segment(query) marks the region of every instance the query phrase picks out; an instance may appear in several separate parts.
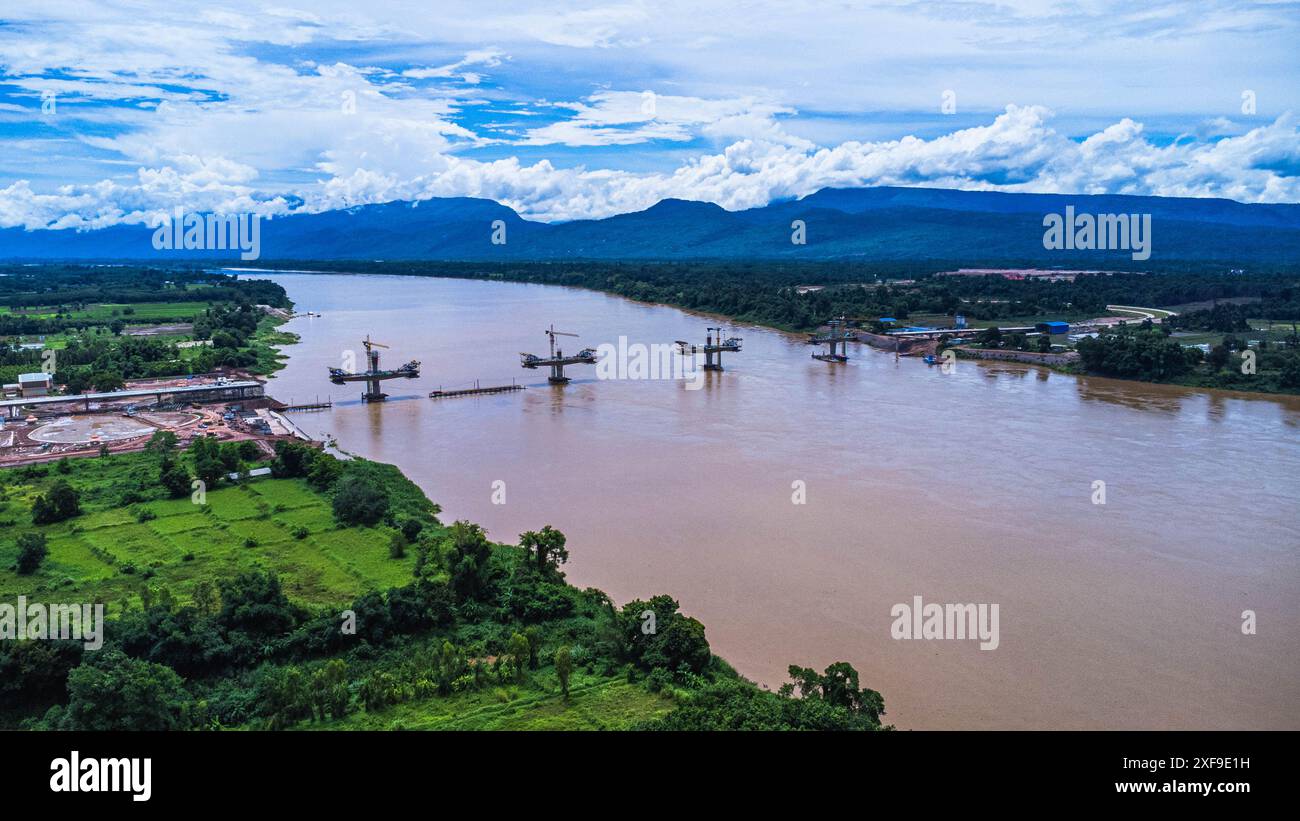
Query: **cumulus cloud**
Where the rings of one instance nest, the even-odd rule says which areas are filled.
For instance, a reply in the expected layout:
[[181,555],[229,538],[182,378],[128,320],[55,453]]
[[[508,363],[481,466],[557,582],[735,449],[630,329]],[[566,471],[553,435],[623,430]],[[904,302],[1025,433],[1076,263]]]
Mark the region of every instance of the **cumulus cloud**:
[[19,180],[0,190],[0,227],[9,227],[90,230],[122,223],[146,223],[179,207],[192,212],[287,214],[291,209],[292,197],[259,194],[250,184],[258,177],[256,170],[227,160],[177,157],[177,166],[138,169],[134,180],[124,183],[107,180],[88,186],[62,186],[52,193],[35,192],[27,180]]
[[[488,162],[439,153],[420,156],[414,163],[367,163],[364,152],[329,158],[319,166],[333,173],[305,195],[304,208],[315,211],[380,202],[456,196],[484,197],[503,202],[528,217],[545,221],[597,218],[647,208],[665,197],[709,201],[733,210],[760,206],[780,198],[805,196],[825,187],[903,185],[1020,192],[1108,193],[1230,198],[1248,202],[1294,202],[1300,200],[1300,127],[1291,113],[1234,138],[1159,146],[1144,138],[1142,124],[1126,118],[1080,141],[1051,129],[1051,113],[1040,106],[1010,106],[990,123],[926,140],[912,136],[881,142],[847,142],[828,148],[795,141],[744,137],[717,153],[699,155],[669,173],[633,173],[615,169],[560,168],[545,159],[528,165],[514,157]],[[102,183],[92,186],[67,186],[54,195],[38,195],[22,180],[0,192],[0,226],[85,227],[144,219],[149,213],[182,204],[193,210],[251,210],[268,214],[285,213],[294,192],[258,193],[256,169],[227,160],[183,156],[169,166],[140,169],[133,184]],[[390,134],[392,146],[400,146],[407,135]],[[428,135],[412,140],[420,146]]]
[[[554,221],[598,217],[645,208],[666,197],[711,201],[736,210],[833,186],[910,185],[1013,191],[1220,196],[1251,202],[1300,201],[1300,152],[1293,89],[1295,22],[1271,6],[1252,6],[1237,15],[1226,0],[1210,15],[1195,15],[1171,3],[1151,13],[1102,2],[1060,11],[1029,2],[967,7],[959,20],[907,4],[754,3],[743,14],[712,0],[580,3],[560,12],[541,0],[516,0],[493,13],[476,0],[447,0],[416,13],[387,1],[318,0],[309,11],[265,8],[252,0],[194,9],[181,0],[140,10],[124,0],[85,4],[46,0],[6,8],[0,28],[0,226],[85,228],[143,220],[180,204],[193,210],[249,210],[270,214],[439,196],[480,196],[501,201],[531,218]],[[960,118],[921,114],[947,88],[957,88]],[[57,117],[40,114],[41,95],[56,94]],[[1006,105],[1007,90],[1043,105]],[[1078,82],[1083,60],[1106,68]],[[1240,111],[1245,87],[1260,113]],[[40,146],[61,161],[41,166]],[[1046,103],[1064,99],[1059,118]]]
[[601,91],[580,102],[554,104],[555,108],[572,111],[572,116],[552,124],[528,130],[520,144],[582,146],[629,145],[657,140],[690,141],[702,132],[714,137],[756,136],[761,135],[768,139],[812,145],[784,134],[775,118],[797,113],[789,107],[749,97],[734,99],[714,99],[658,94],[650,90],[634,91]]

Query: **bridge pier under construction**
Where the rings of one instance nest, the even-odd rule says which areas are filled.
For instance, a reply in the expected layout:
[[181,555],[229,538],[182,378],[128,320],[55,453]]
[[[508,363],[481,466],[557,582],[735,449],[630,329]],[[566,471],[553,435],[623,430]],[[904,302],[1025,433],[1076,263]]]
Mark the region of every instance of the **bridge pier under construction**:
[[564,384],[571,380],[563,374],[565,365],[596,364],[596,350],[586,347],[577,354],[566,357],[556,343],[556,336],[578,337],[573,333],[555,331],[553,325],[544,332],[550,339],[550,356],[540,357],[530,353],[521,352],[521,366],[530,369],[545,367],[549,368],[548,382],[552,384]]
[[829,346],[826,353],[812,353],[812,358],[822,361],[840,363],[848,361],[847,350],[847,343],[859,341],[856,335],[844,330],[845,321],[842,317],[828,320],[828,332],[824,335],[811,334],[809,338],[809,344]]
[[351,373],[340,368],[329,368],[330,379],[332,383],[341,385],[350,382],[362,381],[366,383],[366,389],[362,396],[363,402],[375,402],[384,401],[388,395],[382,391],[382,381],[397,378],[417,378],[420,374],[420,361],[413,360],[394,370],[381,370],[379,366],[380,356],[378,348],[387,348],[387,345],[373,341],[367,336],[363,342],[367,359],[367,370],[361,373]]
[[720,327],[707,327],[706,332],[706,343],[700,347],[678,339],[676,343],[682,355],[693,356],[703,352],[705,359],[702,369],[708,371],[722,371],[722,352],[740,352],[742,339],[738,337],[731,337],[724,340],[722,334],[724,330]]

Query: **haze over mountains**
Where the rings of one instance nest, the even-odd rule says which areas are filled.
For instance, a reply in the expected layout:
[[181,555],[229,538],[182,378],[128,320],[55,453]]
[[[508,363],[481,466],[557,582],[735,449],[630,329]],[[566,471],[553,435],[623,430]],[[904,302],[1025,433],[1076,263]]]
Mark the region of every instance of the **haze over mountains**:
[[[360,206],[350,209],[261,220],[260,260],[362,260],[771,259],[956,260],[1155,266],[1163,262],[1190,260],[1248,263],[1300,263],[1300,204],[1242,204],[1232,200],[1109,195],[1021,194],[922,188],[883,187],[859,189],[824,189],[800,200],[776,202],[760,208],[731,212],[714,204],[670,199],[638,212],[562,224],[527,221],[508,207],[487,199],[450,198]],[[235,259],[233,251],[154,250],[149,227],[120,225],[91,232],[0,230],[0,258],[15,260],[132,260]],[[1079,214],[1151,214],[1152,225],[1151,259],[1135,264],[1128,250],[1050,251],[1043,249],[1044,215],[1064,212],[1069,205]],[[805,224],[806,244],[792,244],[792,222]],[[493,244],[494,222],[504,222],[506,243]]]

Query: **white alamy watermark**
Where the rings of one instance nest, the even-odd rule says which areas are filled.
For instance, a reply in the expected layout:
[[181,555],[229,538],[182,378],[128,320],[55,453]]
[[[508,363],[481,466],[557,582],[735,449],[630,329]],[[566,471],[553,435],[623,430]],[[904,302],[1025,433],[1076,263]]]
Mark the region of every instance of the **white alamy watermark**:
[[149,227],[154,229],[152,243],[154,250],[239,250],[241,260],[250,261],[260,258],[260,215],[247,213],[233,214],[204,214],[190,213],[178,206],[171,215],[156,216],[151,219]]
[[0,603],[0,640],[81,640],[86,650],[99,650],[103,643],[104,604],[48,604],[36,602],[28,603],[26,596],[19,595],[16,606],[7,602]]
[[1146,260],[1150,258],[1152,237],[1151,214],[1076,214],[1074,206],[1067,206],[1064,215],[1052,213],[1045,215],[1042,223],[1046,230],[1043,237],[1043,247],[1047,250],[1129,250],[1133,260]]
[[130,793],[134,802],[148,801],[151,796],[151,758],[81,758],[79,751],[73,750],[67,758],[60,757],[52,760],[50,766],[52,774],[49,783],[52,792],[119,792]]
[[597,346],[596,375],[598,379],[609,380],[621,379],[634,380],[670,380],[687,381],[686,390],[698,390],[703,386],[704,369],[697,367],[696,354],[682,354],[678,345],[667,343],[629,343],[627,336],[619,336],[617,345],[610,343],[602,343]]
[[980,640],[980,650],[995,650],[999,645],[999,604],[953,604],[923,603],[921,595],[915,595],[911,604],[901,603],[892,606],[890,613],[894,620],[891,626],[891,637],[896,640]]

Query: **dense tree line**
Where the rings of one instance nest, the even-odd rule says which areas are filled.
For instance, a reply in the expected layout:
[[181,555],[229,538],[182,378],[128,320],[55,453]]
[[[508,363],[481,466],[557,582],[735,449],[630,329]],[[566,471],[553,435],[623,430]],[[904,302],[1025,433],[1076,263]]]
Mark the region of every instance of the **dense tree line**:
[[1185,347],[1170,337],[1171,329],[1163,324],[1157,328],[1146,322],[1139,326],[1113,328],[1095,338],[1082,338],[1077,345],[1081,367],[1085,372],[1114,377],[1263,392],[1294,392],[1300,388],[1300,338],[1293,334],[1280,344],[1263,341],[1253,349],[1241,338],[1229,334],[1206,355],[1199,348]]
[[1294,333],[1296,323],[1300,318],[1300,304],[1294,296],[1300,289],[1285,288],[1275,297],[1253,300],[1245,304],[1230,302],[1216,304],[1211,307],[1182,313],[1166,318],[1163,323],[1176,330],[1230,333],[1244,333],[1252,330],[1247,319],[1254,318],[1281,321],[1284,325],[1289,322]]
[[[264,314],[256,305],[289,306],[283,287],[265,280],[237,280],[230,276],[180,268],[68,266],[0,266],[0,305],[8,305],[11,312],[0,312],[0,377],[11,382],[21,372],[48,369],[47,351],[22,349],[21,337],[70,334],[66,346],[57,351],[54,362],[56,381],[67,385],[69,392],[118,389],[124,380],[211,371],[218,367],[249,367],[258,361],[250,345]],[[178,312],[174,317],[151,315],[150,323],[194,322],[194,338],[213,342],[182,363],[180,351],[170,342],[121,335],[135,312],[131,302],[214,302],[196,318],[194,310]],[[77,312],[99,303],[124,304],[104,316],[76,316]],[[24,310],[39,308],[42,315],[27,316]]]
[[[552,262],[548,263],[348,262],[350,271],[424,276],[493,279],[590,288],[642,301],[665,304],[788,329],[808,330],[838,315],[869,319],[885,315],[905,319],[913,313],[946,314],[962,313],[973,319],[998,320],[1013,317],[1056,315],[1063,317],[1101,315],[1108,304],[1163,306],[1232,298],[1255,298],[1266,302],[1265,318],[1300,319],[1300,268],[1281,266],[1247,272],[1226,272],[1221,264],[1167,264],[1154,271],[1123,271],[1051,282],[1041,279],[1010,280],[1000,276],[939,276],[943,271],[983,267],[979,261],[872,262],[855,260],[830,260],[813,263],[768,260],[749,262]],[[288,268],[306,263],[285,263]]]
[[28,308],[54,306],[68,312],[95,303],[186,302],[247,302],[288,308],[287,297],[281,287],[267,280],[237,279],[230,275],[205,270],[201,267],[184,265],[173,266],[57,264],[30,265],[0,264],[0,306],[9,307],[19,313]]

